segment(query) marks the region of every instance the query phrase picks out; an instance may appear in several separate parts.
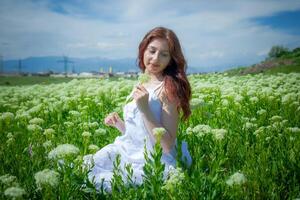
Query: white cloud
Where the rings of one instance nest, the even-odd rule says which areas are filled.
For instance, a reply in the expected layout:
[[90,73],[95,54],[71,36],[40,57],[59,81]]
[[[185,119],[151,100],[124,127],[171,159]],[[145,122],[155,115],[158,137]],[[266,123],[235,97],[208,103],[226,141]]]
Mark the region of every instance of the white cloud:
[[136,57],[138,44],[146,32],[152,28],[160,25],[168,27],[174,30],[181,41],[184,52],[190,65],[195,66],[215,66],[235,64],[239,63],[248,64],[261,60],[265,56],[272,45],[279,44],[290,46],[300,45],[300,36],[291,35],[283,31],[275,30],[270,27],[257,24],[251,19],[256,17],[271,16],[279,12],[300,10],[300,1],[211,1],[207,2],[192,0],[184,2],[175,0],[160,1],[156,0],[146,0],[136,1],[132,0],[122,1],[82,1],[78,0],[71,4],[63,3],[58,4],[67,14],[53,11],[53,4],[45,0],[34,4],[32,1],[2,0],[0,4],[0,53],[6,58],[22,58],[30,56],[55,55],[68,55],[74,57],[81,57],[102,56],[114,58]]

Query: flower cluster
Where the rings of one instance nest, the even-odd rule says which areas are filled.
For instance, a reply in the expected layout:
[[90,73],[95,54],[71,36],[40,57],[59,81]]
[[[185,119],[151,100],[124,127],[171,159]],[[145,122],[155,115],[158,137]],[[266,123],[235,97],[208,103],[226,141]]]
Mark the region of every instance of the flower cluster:
[[240,185],[245,183],[246,181],[246,177],[244,176],[245,175],[239,172],[237,172],[235,173],[229,177],[229,178],[226,182],[227,185],[231,186],[236,185]]
[[59,181],[59,173],[53,170],[48,169],[44,169],[44,170],[37,172],[34,177],[35,179],[36,184],[38,187],[38,189],[42,189],[44,186],[48,186],[55,187],[58,185]]
[[4,191],[4,195],[9,198],[16,199],[22,198],[22,196],[26,194],[25,190],[23,188],[19,187],[10,187],[8,188]]
[[174,168],[172,167],[169,171],[168,178],[165,182],[165,184],[162,189],[172,192],[174,192],[178,186],[182,184],[185,178],[185,176],[181,168]]
[[48,157],[50,159],[62,159],[71,156],[75,156],[79,153],[79,149],[75,146],[71,144],[62,144],[60,145],[59,145],[54,149],[49,152]]
[[159,142],[160,142],[162,137],[166,132],[165,128],[161,127],[157,128],[155,128],[152,130],[153,134],[155,137],[158,143]]

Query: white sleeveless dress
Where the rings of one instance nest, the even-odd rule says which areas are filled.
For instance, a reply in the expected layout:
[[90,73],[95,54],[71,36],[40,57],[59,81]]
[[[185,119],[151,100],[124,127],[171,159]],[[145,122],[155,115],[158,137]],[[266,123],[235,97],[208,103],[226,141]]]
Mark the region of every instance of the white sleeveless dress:
[[[94,182],[97,189],[100,189],[102,183],[102,179],[104,179],[103,186],[106,191],[111,191],[111,181],[113,174],[113,163],[117,155],[120,154],[120,159],[121,161],[120,166],[123,173],[123,179],[126,184],[126,177],[125,164],[131,163],[133,171],[133,175],[132,179],[136,185],[142,184],[143,178],[143,167],[145,162],[144,155],[144,146],[146,145],[148,152],[153,151],[154,143],[150,138],[136,103],[133,101],[124,106],[123,115],[126,131],[122,136],[118,136],[113,143],[106,146],[101,149],[94,155],[88,155],[84,157],[84,165],[91,168],[91,170],[88,175],[90,181]],[[163,82],[154,88],[146,88],[149,94],[149,106],[156,120],[160,122],[161,120],[162,105],[157,95],[157,91],[162,88]],[[175,145],[170,154],[163,153],[161,160],[165,165],[164,178],[167,176],[169,169],[176,167],[176,149]],[[186,142],[182,142],[182,159],[187,162],[188,167],[192,163],[191,157],[188,151]]]

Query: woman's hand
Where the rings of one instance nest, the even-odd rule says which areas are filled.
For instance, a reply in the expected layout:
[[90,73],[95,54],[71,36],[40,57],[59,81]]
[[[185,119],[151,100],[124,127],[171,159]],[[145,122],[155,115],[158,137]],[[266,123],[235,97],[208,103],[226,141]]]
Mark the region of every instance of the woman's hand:
[[149,97],[149,93],[148,92],[145,88],[144,86],[140,85],[138,85],[134,91],[133,93],[133,97],[136,102],[138,109],[143,113],[148,111],[149,107],[148,101]]
[[124,123],[120,117],[119,117],[118,113],[114,112],[109,114],[108,114],[104,120],[104,122],[106,125],[114,127],[118,129],[118,130],[124,134],[125,132],[125,127]]

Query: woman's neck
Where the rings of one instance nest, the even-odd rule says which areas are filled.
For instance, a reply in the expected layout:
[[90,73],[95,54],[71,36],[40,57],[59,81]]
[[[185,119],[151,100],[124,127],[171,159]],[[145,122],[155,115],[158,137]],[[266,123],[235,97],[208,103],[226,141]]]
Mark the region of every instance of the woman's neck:
[[150,82],[155,82],[153,83],[158,82],[162,82],[164,78],[162,74],[158,75],[151,74],[150,77]]

